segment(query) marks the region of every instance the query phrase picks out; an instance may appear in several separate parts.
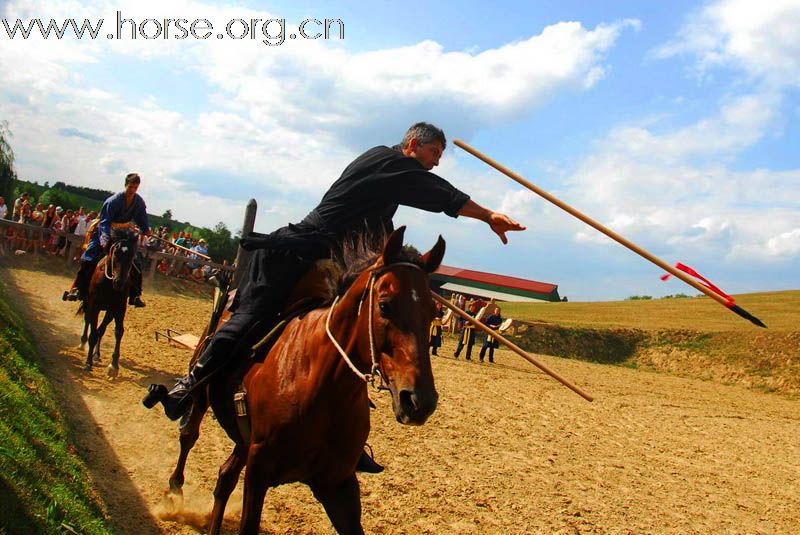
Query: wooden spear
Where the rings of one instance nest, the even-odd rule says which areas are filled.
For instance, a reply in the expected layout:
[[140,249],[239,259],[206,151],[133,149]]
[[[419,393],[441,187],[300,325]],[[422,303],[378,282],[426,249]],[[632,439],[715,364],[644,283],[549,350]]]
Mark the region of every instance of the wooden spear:
[[455,313],[481,330],[495,338],[526,360],[570,389],[588,401],[593,401],[593,397],[561,376],[533,357],[493,329],[492,329],[434,292],[431,292],[432,297]]
[[159,236],[153,235],[156,239],[160,240],[168,245],[168,246],[177,248],[191,254],[196,255],[206,260],[210,261],[212,259],[206,255],[193,250],[174,243]]
[[582,213],[571,206],[531,183],[518,174],[514,172],[473,148],[460,140],[456,139],[454,143],[461,148],[509,177],[525,187],[629,249],[676,277],[720,303],[740,316],[761,327],[766,328],[765,324],[742,308],[734,304],[732,300],[721,295],[656,257],[650,253],[634,244],[625,238]]

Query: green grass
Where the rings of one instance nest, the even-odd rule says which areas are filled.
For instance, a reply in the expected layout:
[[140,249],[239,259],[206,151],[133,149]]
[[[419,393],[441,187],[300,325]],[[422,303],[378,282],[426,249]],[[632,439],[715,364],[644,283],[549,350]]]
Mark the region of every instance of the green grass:
[[11,306],[4,286],[0,283],[0,533],[13,534],[62,533],[72,531],[85,534],[106,534],[112,532],[106,527],[104,505],[93,489],[88,471],[71,444],[68,425],[55,400],[49,383],[39,369],[36,350],[31,341],[31,335],[23,326],[23,321]]
[[[602,328],[629,328],[653,331],[668,329],[684,329],[703,332],[739,331],[766,332],[740,317],[708,297],[700,297],[677,299],[633,300],[610,302],[507,303],[501,303],[503,316],[529,321],[544,321],[561,325]],[[780,331],[798,331],[800,324],[800,290],[745,294],[735,296],[737,304],[764,322],[771,332]]]

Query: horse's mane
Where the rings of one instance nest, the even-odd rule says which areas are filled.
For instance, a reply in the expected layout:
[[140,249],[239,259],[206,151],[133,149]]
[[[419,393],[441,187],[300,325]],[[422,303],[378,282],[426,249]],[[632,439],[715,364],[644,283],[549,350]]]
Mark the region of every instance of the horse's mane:
[[[342,242],[339,250],[335,252],[332,259],[336,269],[332,270],[329,277],[329,283],[333,296],[342,296],[350,287],[359,276],[375,262],[382,252],[388,237],[387,233],[363,232],[349,237]],[[401,250],[396,261],[413,263],[422,266],[420,261],[421,255],[417,249],[409,245],[404,245]]]
[[112,228],[110,237],[110,241],[114,242],[119,241],[123,241],[131,239],[135,236],[135,233],[131,230],[127,228]]

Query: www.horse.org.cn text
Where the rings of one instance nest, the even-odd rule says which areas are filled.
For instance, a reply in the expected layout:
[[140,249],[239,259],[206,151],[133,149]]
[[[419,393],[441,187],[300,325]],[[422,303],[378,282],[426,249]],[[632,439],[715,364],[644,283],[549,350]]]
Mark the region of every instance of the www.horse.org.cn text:
[[[3,18],[0,33],[9,39],[27,39],[36,37],[61,40],[66,37],[116,40],[130,39],[163,40],[194,40],[223,39],[259,41],[268,46],[281,46],[287,39],[328,40],[344,40],[344,23],[340,18],[328,19],[306,18],[299,23],[294,30],[287,33],[286,18],[232,18],[225,24],[215,24],[205,18],[197,18],[191,21],[185,18],[149,18],[138,20],[123,16],[121,11],[116,11],[115,24],[111,28],[103,17],[95,20],[85,19],[80,23],[71,18],[61,20],[33,18],[24,20],[18,18],[14,20]],[[104,26],[107,33],[103,33]]]

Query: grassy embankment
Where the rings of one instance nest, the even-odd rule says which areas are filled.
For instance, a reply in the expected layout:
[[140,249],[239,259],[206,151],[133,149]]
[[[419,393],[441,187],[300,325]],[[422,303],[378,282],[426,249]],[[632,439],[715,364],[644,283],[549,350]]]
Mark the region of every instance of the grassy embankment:
[[533,323],[519,333],[518,343],[528,351],[593,361],[643,367],[679,374],[792,394],[800,394],[800,291],[789,291],[736,295],[736,303],[764,321],[768,329],[758,328],[706,297],[609,302],[571,303],[503,303],[503,315]]
[[69,427],[56,402],[50,385],[39,369],[36,350],[20,317],[11,306],[6,287],[0,284],[0,534],[74,533],[93,534],[110,534],[104,519],[104,505],[93,489],[87,468],[76,454],[70,440]]

